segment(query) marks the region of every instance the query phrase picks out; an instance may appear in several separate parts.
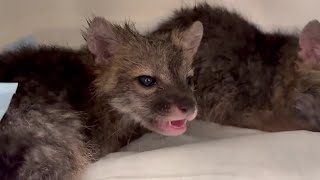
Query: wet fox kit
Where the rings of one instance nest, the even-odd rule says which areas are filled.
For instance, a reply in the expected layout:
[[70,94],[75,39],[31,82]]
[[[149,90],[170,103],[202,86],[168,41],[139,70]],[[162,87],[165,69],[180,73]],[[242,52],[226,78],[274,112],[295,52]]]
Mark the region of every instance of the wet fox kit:
[[152,34],[164,38],[170,38],[172,30],[186,28],[196,21],[202,22],[204,29],[203,37],[198,51],[195,56],[194,64],[195,70],[194,74],[195,94],[199,108],[199,118],[224,124],[270,131],[277,131],[303,129],[315,131],[320,131],[320,25],[318,21],[312,21],[306,25],[299,37],[294,35],[279,33],[264,33],[236,13],[228,11],[220,7],[213,7],[207,4],[200,4],[192,8],[185,8],[176,11],[173,17],[161,24]]
[[78,51],[59,47],[22,48],[15,52],[5,52],[0,57],[0,82],[19,82],[19,87],[6,114],[0,124],[0,179],[77,179],[79,173],[89,161],[100,157],[121,147],[148,130],[165,135],[180,135],[186,130],[186,122],[194,119],[197,114],[197,105],[192,92],[192,85],[189,80],[193,74],[192,65],[193,56],[196,52],[201,41],[203,28],[201,22],[196,22],[183,31],[174,31],[171,41],[166,41],[150,36],[141,36],[129,23],[122,26],[111,24],[99,16],[89,22],[89,28],[83,33],[87,43],[87,47]]

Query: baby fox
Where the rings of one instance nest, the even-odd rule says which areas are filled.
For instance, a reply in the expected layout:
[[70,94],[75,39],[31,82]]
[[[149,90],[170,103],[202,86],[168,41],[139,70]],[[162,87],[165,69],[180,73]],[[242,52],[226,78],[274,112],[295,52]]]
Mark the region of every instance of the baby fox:
[[201,21],[204,28],[203,38],[193,64],[195,68],[194,80],[195,86],[195,94],[199,108],[199,114],[198,118],[223,124],[258,129],[267,131],[304,130],[320,131],[320,22],[312,21],[307,24],[299,36],[283,33],[265,33],[236,13],[220,7],[213,7],[204,3],[191,8],[185,8],[176,11],[174,16],[160,25],[151,35],[162,37],[163,39],[170,38],[172,30],[188,28],[194,21]]
[[201,40],[203,32],[203,28],[201,22],[195,22],[183,31],[173,31],[170,42],[151,36],[143,36],[138,33],[131,24],[127,23],[123,26],[113,24],[100,17],[95,17],[89,23],[88,29],[83,33],[87,45],[79,50],[57,47],[42,46],[38,48],[24,47],[14,52],[6,52],[0,55],[0,82],[18,82],[19,86],[8,110],[0,124],[0,179],[77,179],[82,169],[91,161],[117,150],[132,140],[148,130],[170,136],[180,135],[186,131],[186,123],[194,119],[197,114],[197,104],[193,95],[191,79],[193,75],[192,62]]

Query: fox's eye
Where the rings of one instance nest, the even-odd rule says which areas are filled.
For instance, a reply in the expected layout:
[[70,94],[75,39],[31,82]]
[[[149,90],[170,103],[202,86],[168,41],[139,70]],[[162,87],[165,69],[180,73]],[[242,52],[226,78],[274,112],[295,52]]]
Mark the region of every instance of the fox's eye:
[[149,87],[153,86],[156,82],[156,79],[150,76],[144,75],[140,76],[138,78],[140,84],[145,87]]

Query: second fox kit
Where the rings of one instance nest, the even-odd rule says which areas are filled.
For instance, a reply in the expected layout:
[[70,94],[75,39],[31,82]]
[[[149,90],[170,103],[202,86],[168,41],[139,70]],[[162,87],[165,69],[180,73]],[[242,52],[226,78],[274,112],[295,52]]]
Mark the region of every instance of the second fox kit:
[[199,119],[211,121],[224,124],[270,131],[296,130],[301,129],[316,131],[320,131],[320,22],[312,21],[305,26],[300,36],[283,33],[265,33],[236,13],[232,12],[220,7],[213,7],[207,4],[200,4],[193,8],[186,8],[176,11],[175,15],[163,23],[151,34],[161,36],[165,39],[169,37],[172,30],[186,28],[195,21],[201,21],[204,28],[203,38],[194,60],[195,72],[195,94],[199,107]]
[[89,27],[84,34],[87,44],[87,48],[91,53],[86,50],[75,50],[58,47],[23,48],[17,51],[0,54],[0,82],[18,82],[19,86],[16,94],[13,98],[9,109],[0,123],[0,179],[77,179],[80,173],[90,160],[98,158],[116,150],[142,134],[146,129],[165,135],[178,135],[185,132],[187,121],[193,120],[197,114],[197,105],[192,92],[191,76],[193,75],[192,62],[201,40],[203,30],[201,22],[194,22],[188,29],[174,33],[171,41],[165,41],[152,36],[148,37],[140,35],[131,25],[127,24],[122,27],[108,22],[102,18],[96,17],[89,23]]

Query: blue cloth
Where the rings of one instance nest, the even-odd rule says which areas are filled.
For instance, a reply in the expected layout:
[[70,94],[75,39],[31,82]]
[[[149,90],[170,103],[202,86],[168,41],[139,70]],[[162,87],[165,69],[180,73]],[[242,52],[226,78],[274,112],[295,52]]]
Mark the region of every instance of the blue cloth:
[[[16,91],[18,86],[18,83],[1,83],[0,81],[0,121],[1,121],[9,106],[12,98]],[[22,46],[36,46],[37,44],[37,43],[34,37],[30,36],[23,38],[8,45],[2,50],[7,51],[13,51],[18,48]]]
[[0,83],[0,122],[1,120],[8,108],[10,104],[11,100],[17,89],[18,85],[18,83]]

